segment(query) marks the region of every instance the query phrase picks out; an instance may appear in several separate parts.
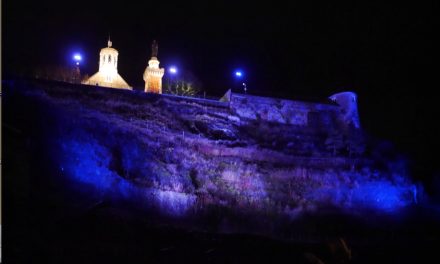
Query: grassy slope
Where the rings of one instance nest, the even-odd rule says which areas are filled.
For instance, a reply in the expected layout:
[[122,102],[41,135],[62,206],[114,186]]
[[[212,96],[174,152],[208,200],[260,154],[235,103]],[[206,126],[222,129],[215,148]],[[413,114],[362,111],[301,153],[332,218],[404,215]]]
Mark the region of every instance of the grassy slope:
[[[114,233],[129,240],[128,244],[133,245],[133,239],[143,239],[141,234],[176,239],[167,229],[147,229],[127,239],[127,232],[135,232],[129,227],[133,221],[126,215],[143,215],[142,208],[123,209],[113,193],[126,191],[123,201],[143,201],[163,213],[179,217],[182,212],[188,215],[199,212],[206,218],[193,220],[210,231],[233,232],[253,232],[279,235],[301,242],[300,246],[290,243],[269,247],[282,251],[283,256],[299,257],[306,249],[303,241],[321,241],[328,237],[353,236],[353,243],[363,244],[358,238],[369,233],[337,218],[325,226],[320,219],[296,220],[297,228],[291,226],[291,220],[311,212],[328,203],[349,207],[357,204],[348,197],[330,192],[319,196],[309,196],[314,190],[357,189],[365,182],[373,182],[379,178],[390,182],[397,181],[389,171],[374,173],[368,160],[351,160],[343,157],[335,158],[321,149],[322,138],[311,131],[293,127],[237,120],[227,107],[202,104],[189,100],[54,83],[32,82],[11,84],[15,92],[10,94],[6,117],[12,146],[24,149],[10,159],[19,164],[21,159],[33,169],[41,169],[40,173],[19,165],[20,171],[11,168],[11,172],[33,179],[14,182],[14,186],[37,184],[13,200],[31,207],[28,213],[36,217],[34,221],[47,229],[36,228],[38,235],[48,230],[50,235],[39,249],[49,253],[57,238],[69,230],[78,230],[79,234],[70,234],[73,248],[80,249],[81,241],[88,237],[83,228],[96,229],[90,236],[98,241],[88,241],[87,246],[98,245],[106,250],[115,250],[116,238],[102,244],[100,237],[107,237],[115,225],[125,229]],[[180,256],[185,251],[199,255],[201,263],[210,258],[211,246],[231,253],[234,243],[243,250],[245,260],[249,262],[271,253],[269,249],[253,256],[251,252],[264,248],[266,243],[279,243],[259,241],[247,249],[236,241],[248,241],[248,238],[209,237],[201,238],[196,234],[182,232],[183,242],[172,250],[171,256]],[[80,186],[61,192],[54,191],[67,182],[45,179],[47,173],[56,178],[65,175],[69,183],[80,182]],[[160,259],[166,256],[168,239],[164,239],[148,251]],[[380,235],[370,235],[370,239],[383,240],[382,227],[370,227]],[[308,144],[315,144],[317,152],[306,152]],[[59,230],[48,224],[48,220],[62,224]],[[395,238],[386,234],[386,243],[395,244]],[[201,243],[198,247],[189,249],[184,243]],[[89,181],[99,173],[103,175],[102,181]],[[153,190],[151,196],[140,194],[139,190]],[[134,252],[121,245],[123,254],[129,255]],[[71,214],[79,218],[78,223],[65,215]],[[222,260],[221,253],[213,253],[214,259]],[[99,254],[88,249],[82,249],[89,255]],[[84,192],[84,202],[78,194],[79,188]],[[116,215],[106,222],[101,218]],[[288,247],[295,247],[294,253],[289,253]],[[91,191],[84,191],[85,186],[92,186]],[[219,245],[208,240],[219,239]],[[125,188],[122,183],[128,182],[130,187]],[[104,223],[99,228],[92,223]],[[24,215],[17,211],[17,219]],[[30,225],[34,224],[22,223],[16,226]],[[137,223],[142,226],[151,222]],[[175,197],[175,192],[184,195]],[[40,165],[46,161],[51,165]],[[273,215],[284,216],[275,219]],[[302,146],[299,142],[309,143]]]

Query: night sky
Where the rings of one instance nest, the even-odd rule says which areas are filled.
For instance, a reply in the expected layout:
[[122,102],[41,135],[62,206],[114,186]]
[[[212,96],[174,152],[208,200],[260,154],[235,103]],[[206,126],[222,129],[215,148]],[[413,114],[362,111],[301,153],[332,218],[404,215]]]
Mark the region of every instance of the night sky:
[[362,126],[374,136],[392,140],[402,152],[407,154],[416,161],[416,178],[431,179],[433,174],[439,171],[438,159],[439,155],[438,101],[435,94],[437,87],[435,65],[437,54],[432,40],[438,33],[434,31],[434,2],[406,4],[402,0],[398,5],[384,4],[360,4],[338,5],[333,1],[317,4],[291,3],[287,5],[268,1],[239,4],[235,2],[217,4],[206,1],[202,3],[158,1],[117,1],[95,2],[78,0],[74,1],[4,1],[2,19],[3,30],[2,51],[3,74],[31,72],[33,68],[43,65],[59,65],[72,66],[71,55],[78,50],[84,55],[84,61],[80,71],[90,74],[97,72],[99,50],[106,46],[109,33],[115,49],[119,51],[118,73],[133,87],[143,89],[142,75],[149,59],[152,39],[159,42],[159,58],[162,67],[176,66],[195,75],[201,82],[208,95],[220,95],[234,85],[233,70],[240,67],[245,73],[245,78],[250,93],[290,98],[300,96],[323,98],[340,91],[350,90],[358,93]]

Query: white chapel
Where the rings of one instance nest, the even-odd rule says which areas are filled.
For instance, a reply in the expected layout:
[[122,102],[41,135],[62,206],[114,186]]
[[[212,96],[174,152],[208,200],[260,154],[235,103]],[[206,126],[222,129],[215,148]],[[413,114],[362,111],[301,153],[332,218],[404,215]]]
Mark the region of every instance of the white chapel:
[[108,42],[108,46],[106,48],[102,48],[100,52],[99,71],[86,80],[82,82],[83,84],[100,86],[114,88],[124,89],[128,89],[132,90],[132,87],[128,85],[126,81],[119,75],[117,70],[118,56],[118,51],[112,47],[112,43],[109,38]]

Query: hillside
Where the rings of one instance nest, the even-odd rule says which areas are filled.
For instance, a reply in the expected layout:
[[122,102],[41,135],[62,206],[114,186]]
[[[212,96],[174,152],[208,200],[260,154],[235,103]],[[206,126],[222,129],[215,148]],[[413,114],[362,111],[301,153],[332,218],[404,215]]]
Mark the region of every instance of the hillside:
[[[9,109],[19,119],[5,121],[12,126],[39,132],[38,136],[47,144],[47,152],[40,155],[48,155],[54,170],[63,177],[97,189],[103,196],[120,197],[142,203],[168,215],[183,215],[211,206],[219,206],[236,210],[282,214],[294,217],[304,211],[314,211],[317,207],[330,205],[338,208],[353,210],[364,208],[379,210],[393,210],[414,202],[413,186],[406,177],[403,165],[401,170],[389,170],[396,164],[384,164],[383,160],[375,160],[371,157],[360,157],[350,158],[344,153],[335,155],[325,145],[332,124],[314,127],[246,119],[225,103],[109,89],[86,86],[39,82],[17,83],[6,83],[5,91],[10,89],[11,104]],[[27,105],[35,105],[35,112]],[[35,124],[30,128],[28,120]]]
[[[306,125],[298,125],[286,118],[278,122],[266,121],[271,116],[283,116],[284,103],[267,112],[269,117],[262,117],[251,104],[238,109],[225,102],[158,95],[54,82],[30,80],[3,81],[5,149],[4,170],[6,190],[5,195],[13,203],[8,215],[14,219],[14,239],[12,246],[23,248],[21,237],[27,237],[36,224],[38,232],[49,232],[55,244],[61,234],[81,238],[85,228],[98,228],[93,237],[121,225],[128,231],[131,225],[152,227],[154,231],[142,231],[138,236],[169,236],[171,231],[157,227],[164,225],[213,234],[244,233],[258,234],[303,243],[317,242],[343,235],[364,246],[359,238],[368,234],[370,243],[395,243],[395,239],[405,241],[414,235],[404,232],[399,238],[381,233],[404,228],[394,217],[399,217],[419,201],[420,194],[406,173],[406,163],[388,147],[383,147],[364,136],[354,142],[366,144],[366,150],[362,154],[334,148],[329,142],[335,142],[341,134],[346,142],[350,135],[359,135],[337,121],[335,106],[328,103],[299,102],[294,104],[323,109],[322,116]],[[194,234],[179,234],[191,243],[213,244]],[[70,234],[68,226],[77,226],[77,235]],[[221,240],[240,244],[235,238],[217,238]],[[127,236],[121,229],[118,234]]]

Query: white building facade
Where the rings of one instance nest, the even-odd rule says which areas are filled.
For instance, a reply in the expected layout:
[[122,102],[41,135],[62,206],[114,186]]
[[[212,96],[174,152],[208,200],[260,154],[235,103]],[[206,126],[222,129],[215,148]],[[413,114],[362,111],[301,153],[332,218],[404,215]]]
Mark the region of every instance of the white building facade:
[[82,82],[83,84],[100,86],[105,87],[123,89],[133,89],[128,84],[118,73],[117,67],[118,63],[118,51],[112,47],[112,43],[109,39],[107,48],[102,48],[100,52],[99,67],[99,71],[86,80]]

